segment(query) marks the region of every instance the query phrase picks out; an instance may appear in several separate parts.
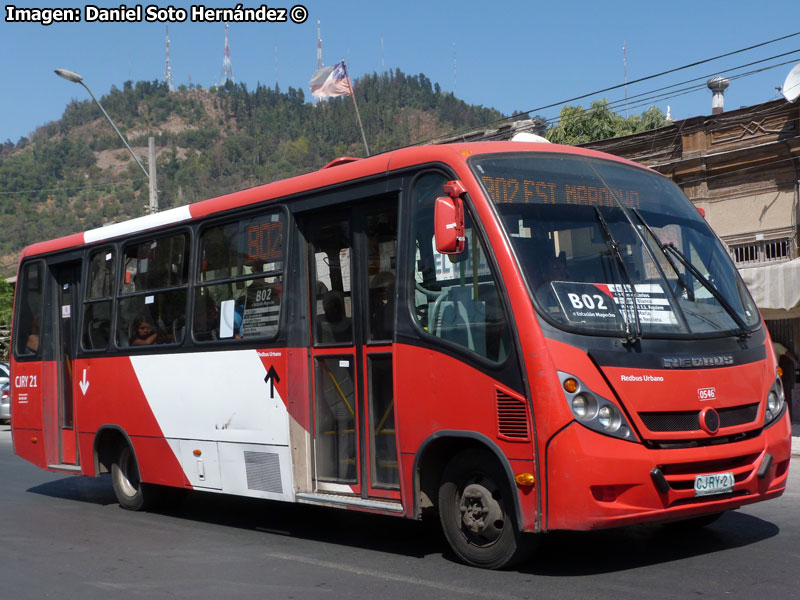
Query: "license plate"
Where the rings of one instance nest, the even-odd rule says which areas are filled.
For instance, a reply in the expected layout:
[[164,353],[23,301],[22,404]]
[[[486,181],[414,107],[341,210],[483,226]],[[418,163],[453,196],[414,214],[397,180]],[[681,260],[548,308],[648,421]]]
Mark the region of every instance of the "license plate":
[[734,483],[734,474],[731,472],[702,475],[696,476],[694,484],[695,496],[706,496],[710,495],[728,493],[733,491]]

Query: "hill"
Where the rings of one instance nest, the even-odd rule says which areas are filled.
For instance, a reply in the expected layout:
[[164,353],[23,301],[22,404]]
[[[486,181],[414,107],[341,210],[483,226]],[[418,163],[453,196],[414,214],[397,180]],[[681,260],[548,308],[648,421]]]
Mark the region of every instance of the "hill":
[[[338,156],[364,156],[364,149],[350,97],[341,97],[311,105],[302,90],[290,88],[285,92],[260,85],[249,91],[244,83],[207,89],[191,86],[170,92],[164,82],[127,82],[120,89],[114,88],[99,99],[141,159],[146,158],[148,136],[155,136],[160,209],[166,209],[317,169]],[[15,271],[18,253],[27,244],[142,215],[148,200],[148,182],[94,102],[89,99],[69,103],[61,119],[38,128],[30,137],[0,145],[0,229],[5,233],[0,240],[0,274],[7,277]],[[354,87],[371,152],[376,153],[436,137],[455,130],[479,126],[502,117],[498,111],[462,102],[423,75],[407,75],[398,71],[368,75],[355,82]]]

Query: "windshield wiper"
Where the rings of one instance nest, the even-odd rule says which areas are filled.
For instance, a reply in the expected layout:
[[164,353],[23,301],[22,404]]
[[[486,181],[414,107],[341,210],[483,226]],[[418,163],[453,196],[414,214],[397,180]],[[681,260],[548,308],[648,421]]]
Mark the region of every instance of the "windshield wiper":
[[[617,261],[621,272],[628,284],[621,283],[623,301],[625,308],[625,332],[626,338],[629,343],[634,343],[641,338],[641,325],[638,308],[636,302],[636,295],[635,288],[630,276],[619,248],[619,244],[613,236],[607,223],[598,206],[594,206],[597,219],[605,238],[606,244]],[[633,329],[631,327],[631,321],[628,315],[628,299],[629,293],[634,316]]]
[[715,285],[708,280],[672,242],[664,245],[665,251],[671,252],[691,273],[712,295],[734,321],[738,327],[740,337],[744,338],[749,337],[752,333],[741,317],[725,298],[718,290]]
[[687,297],[690,301],[694,302],[694,292],[693,287],[686,283],[667,249],[656,234],[642,216],[637,208],[632,208],[631,210],[636,216],[640,222],[645,228],[672,268],[676,275],[680,286],[686,291]]

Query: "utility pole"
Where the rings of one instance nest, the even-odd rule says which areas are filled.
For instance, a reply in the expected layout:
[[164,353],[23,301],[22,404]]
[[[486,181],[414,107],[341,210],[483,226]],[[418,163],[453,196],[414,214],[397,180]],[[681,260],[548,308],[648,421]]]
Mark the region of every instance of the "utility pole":
[[98,106],[103,114],[123,143],[138,166],[149,180],[149,204],[148,208],[151,213],[158,212],[157,189],[155,175],[155,171],[156,167],[154,137],[149,137],[149,154],[148,158],[149,162],[150,170],[146,169],[127,141],[91,90],[83,80],[83,77],[77,73],[64,69],[56,69],[55,72],[58,76],[71,82],[78,83],[84,87]]
[[154,137],[150,136],[148,140],[148,159],[149,199],[149,204],[148,208],[150,214],[157,213],[159,210],[157,194],[156,163],[155,142]]

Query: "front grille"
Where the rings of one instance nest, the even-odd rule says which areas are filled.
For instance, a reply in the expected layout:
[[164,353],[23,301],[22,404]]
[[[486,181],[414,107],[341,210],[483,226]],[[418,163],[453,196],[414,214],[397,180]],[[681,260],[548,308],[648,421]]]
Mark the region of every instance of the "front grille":
[[718,410],[722,428],[727,427],[740,425],[754,421],[757,416],[759,407],[758,403],[747,405],[721,409]]
[[659,468],[669,486],[669,506],[706,502],[710,499],[735,497],[752,493],[746,489],[739,488],[723,495],[704,497],[695,495],[694,488],[696,477],[703,474],[732,472],[734,480],[737,487],[752,477],[758,465],[761,454],[757,453],[748,454],[720,459],[692,462],[660,464]]
[[[700,411],[681,411],[679,412],[643,412],[638,414],[645,426],[652,432],[681,432],[700,431],[699,419]],[[759,403],[754,404],[718,409],[721,428],[736,426],[752,422],[757,418]]]
[[699,418],[699,411],[688,411],[684,412],[638,413],[645,425],[650,431],[657,432],[696,431],[700,431]]

